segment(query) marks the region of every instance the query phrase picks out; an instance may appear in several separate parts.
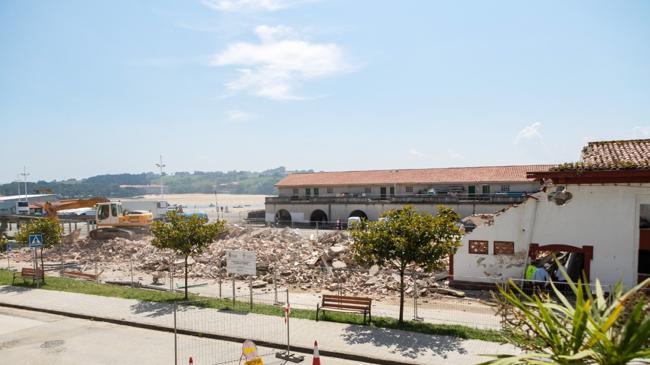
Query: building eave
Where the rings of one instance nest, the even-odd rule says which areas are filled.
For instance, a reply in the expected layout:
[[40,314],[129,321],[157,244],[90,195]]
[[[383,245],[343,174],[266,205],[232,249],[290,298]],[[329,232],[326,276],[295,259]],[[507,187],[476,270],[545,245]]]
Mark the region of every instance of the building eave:
[[650,170],[646,169],[631,169],[627,170],[594,170],[590,171],[578,170],[551,171],[535,172],[528,172],[527,177],[539,180],[552,180],[554,184],[587,184],[610,183],[650,183]]

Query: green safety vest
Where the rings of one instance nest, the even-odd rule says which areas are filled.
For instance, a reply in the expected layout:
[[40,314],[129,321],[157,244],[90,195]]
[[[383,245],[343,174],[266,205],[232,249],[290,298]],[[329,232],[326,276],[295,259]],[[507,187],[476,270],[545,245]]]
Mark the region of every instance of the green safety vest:
[[532,280],[534,276],[535,270],[536,272],[537,267],[531,264],[526,268],[525,277],[526,280]]

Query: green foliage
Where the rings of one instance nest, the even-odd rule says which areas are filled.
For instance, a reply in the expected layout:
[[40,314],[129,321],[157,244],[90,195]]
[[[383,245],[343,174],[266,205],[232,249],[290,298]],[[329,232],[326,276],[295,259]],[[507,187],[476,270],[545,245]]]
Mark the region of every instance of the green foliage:
[[196,215],[185,216],[177,214],[176,212],[170,212],[167,217],[169,223],[154,221],[151,228],[151,231],[154,237],[152,243],[155,247],[172,250],[185,257],[185,295],[186,299],[188,295],[187,284],[187,258],[192,255],[198,255],[211,243],[226,231],[225,225],[225,221],[217,221],[209,224],[207,218]]
[[21,225],[20,231],[15,236],[16,241],[25,245],[28,244],[29,235],[36,234],[42,234],[45,248],[60,244],[62,241],[63,228],[56,221],[49,219],[35,219],[24,225]]
[[164,223],[159,221],[154,221],[151,228],[154,238],[151,243],[158,248],[170,249],[183,256],[189,256],[201,253],[205,247],[211,243],[226,231],[225,225],[225,221],[217,221],[213,223],[208,223],[207,219],[196,215],[185,216],[177,214],[175,211],[168,214],[168,223]]
[[[245,171],[211,172],[196,171],[192,173],[188,172],[177,172],[173,174],[164,176],[164,183],[170,193],[214,193],[216,184],[218,193],[255,194],[263,194],[270,195],[276,193],[275,183],[286,176],[287,172],[283,166],[275,169],[258,172]],[[42,192],[55,193],[63,197],[84,197],[88,196],[125,197],[143,195],[142,189],[120,187],[124,185],[147,185],[160,183],[160,174],[148,172],[137,174],[110,174],[100,175],[78,180],[70,179],[63,181],[48,181],[28,182],[27,191],[31,193]],[[0,184],[0,195],[12,195],[17,193],[16,183]]]
[[579,280],[576,285],[564,271],[573,296],[568,298],[551,282],[555,299],[548,295],[536,293],[532,295],[527,294],[513,282],[509,282],[507,287],[499,287],[498,299],[505,340],[528,352],[524,355],[499,355],[493,360],[482,363],[497,365],[520,364],[590,364],[613,365],[626,364],[633,360],[648,359],[650,355],[650,319],[648,302],[643,290],[650,288],[650,278],[625,293],[620,282],[607,297],[598,279],[593,293],[588,285],[582,285]]
[[426,271],[443,268],[445,258],[460,246],[461,232],[458,224],[460,217],[452,210],[442,206],[438,207],[438,212],[436,216],[425,213],[417,213],[412,206],[406,206],[402,209],[385,211],[381,220],[374,222],[365,221],[361,224],[352,227],[351,232],[354,242],[352,251],[354,259],[358,262],[364,264],[371,264],[388,265],[399,271],[400,277],[400,322],[403,322],[404,286],[403,279],[407,268],[421,267]]

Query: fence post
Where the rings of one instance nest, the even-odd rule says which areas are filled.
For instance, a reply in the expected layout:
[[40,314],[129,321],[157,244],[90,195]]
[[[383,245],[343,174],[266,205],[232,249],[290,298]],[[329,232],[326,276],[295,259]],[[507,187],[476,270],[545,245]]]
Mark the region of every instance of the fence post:
[[235,280],[235,276],[236,275],[232,274],[232,299],[233,311],[235,308],[235,299],[236,291],[235,284],[236,286]]
[[334,270],[335,275],[334,273],[337,283],[337,288],[338,294],[339,296],[343,296],[343,292],[342,287],[340,280],[339,274],[335,271]]
[[277,270],[278,269],[274,268],[273,278],[274,290],[274,305],[278,305],[280,304],[278,300],[277,281]]
[[249,276],[249,287],[250,305],[250,309],[252,312],[253,306],[253,293],[252,280],[252,276]]
[[221,274],[220,272],[218,277],[219,293],[219,298],[222,298],[222,281]]
[[174,275],[175,271],[174,258],[172,258],[169,268],[170,284],[170,292],[174,293],[173,283]]
[[413,273],[414,293],[414,315],[413,320],[416,321],[421,321],[424,319],[420,317],[418,315],[418,303],[417,305],[418,298],[419,292],[418,294],[417,279],[417,273]]
[[287,287],[286,294],[286,303],[287,309],[288,311],[286,316],[287,330],[287,356],[290,356],[290,324],[289,326],[290,320],[290,309],[289,294],[289,290]]
[[95,262],[94,268],[95,280],[97,282],[99,282],[98,273],[98,264],[96,260]]
[[131,287],[135,286],[134,285],[134,281],[133,264],[133,258],[131,255],[130,260],[130,269],[131,283]]
[[178,303],[174,302],[173,312],[174,330],[174,351],[175,357],[174,364],[177,365],[178,360],[177,339],[177,304]]

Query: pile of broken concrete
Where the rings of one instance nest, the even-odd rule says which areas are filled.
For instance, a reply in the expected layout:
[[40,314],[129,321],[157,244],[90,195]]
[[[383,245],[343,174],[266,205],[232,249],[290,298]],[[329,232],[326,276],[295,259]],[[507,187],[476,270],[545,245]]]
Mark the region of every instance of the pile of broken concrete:
[[[317,231],[286,228],[280,229],[276,228],[229,225],[227,234],[207,247],[202,254],[189,258],[189,276],[193,278],[206,279],[226,278],[226,250],[244,250],[256,252],[258,276],[254,278],[254,286],[259,288],[269,286],[276,280],[279,286],[313,292],[327,291],[376,297],[390,296],[398,293],[400,278],[396,271],[376,266],[364,267],[357,264],[352,258],[350,237],[346,231]],[[96,241],[88,238],[60,245],[46,251],[46,260],[72,263],[84,270],[91,269],[97,263],[106,272],[129,272],[132,264],[135,271],[161,277],[168,275],[169,270],[174,270],[179,277],[183,269],[183,258],[176,257],[169,251],[159,249],[151,245],[151,236],[143,239],[131,241],[119,238],[106,241]],[[454,294],[446,292],[446,273],[425,273],[420,270],[405,277],[407,295],[413,295],[416,289],[421,297],[436,293]],[[25,254],[24,260],[29,261],[29,255]]]

